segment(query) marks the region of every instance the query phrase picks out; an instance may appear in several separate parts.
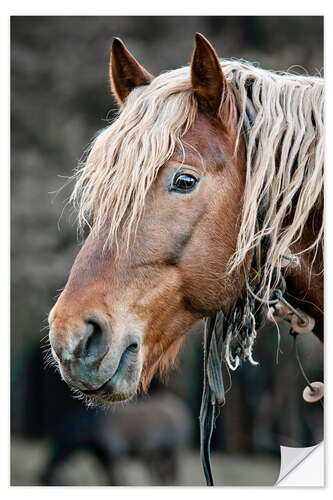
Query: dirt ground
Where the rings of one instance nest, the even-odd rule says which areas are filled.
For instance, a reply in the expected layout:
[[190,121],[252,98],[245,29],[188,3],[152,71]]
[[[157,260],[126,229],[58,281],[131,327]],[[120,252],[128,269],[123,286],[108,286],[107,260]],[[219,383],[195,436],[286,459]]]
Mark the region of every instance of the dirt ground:
[[[243,486],[254,486],[258,485],[267,486],[274,484],[279,474],[280,460],[265,456],[255,457],[234,455],[230,456],[219,453],[212,453],[213,472],[216,485],[230,486],[234,485]],[[12,441],[11,452],[11,486],[40,486],[39,478],[48,456],[49,451],[47,443],[42,441],[30,441],[15,437]],[[95,458],[87,452],[82,451],[75,454],[58,470],[59,484],[70,486],[105,486],[109,485],[107,476]],[[181,454],[179,458],[179,486],[199,486],[205,484],[201,467],[199,453],[193,449]],[[117,464],[117,472],[123,477],[126,469],[125,481],[127,486],[150,486],[151,482],[147,471],[139,461],[125,459]]]

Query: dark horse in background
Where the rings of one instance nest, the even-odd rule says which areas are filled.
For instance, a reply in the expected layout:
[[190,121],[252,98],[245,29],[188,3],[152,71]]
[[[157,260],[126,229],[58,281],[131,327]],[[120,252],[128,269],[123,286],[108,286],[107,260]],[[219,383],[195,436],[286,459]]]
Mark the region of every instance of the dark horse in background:
[[[113,41],[110,71],[112,88],[120,106],[120,116],[96,138],[82,170],[78,170],[73,199],[78,205],[80,222],[89,224],[90,232],[74,263],[67,283],[49,316],[51,350],[64,380],[89,402],[110,402],[126,400],[148,385],[156,370],[164,371],[174,360],[184,337],[199,320],[221,314],[226,319],[221,354],[230,368],[236,369],[241,360],[253,362],[252,347],[257,331],[263,323],[276,290],[289,299],[288,303],[316,321],[312,332],[322,341],[323,335],[322,175],[324,150],[323,135],[323,79],[264,71],[239,61],[220,61],[211,45],[202,35],[197,34],[191,65],[154,77],[137,62],[118,38]],[[282,263],[291,254],[287,267]]]
[[83,450],[91,453],[97,460],[105,474],[109,485],[128,485],[128,477],[122,471],[122,465],[129,459],[140,461],[148,473],[150,484],[155,485],[177,485],[179,481],[179,452],[191,445],[193,430],[193,420],[189,410],[186,405],[179,397],[155,383],[155,388],[149,398],[142,398],[125,406],[119,407],[111,413],[89,411],[83,406],[67,413],[66,418],[60,417],[52,435],[50,457],[41,476],[42,485],[64,485],[58,470],[75,452]]

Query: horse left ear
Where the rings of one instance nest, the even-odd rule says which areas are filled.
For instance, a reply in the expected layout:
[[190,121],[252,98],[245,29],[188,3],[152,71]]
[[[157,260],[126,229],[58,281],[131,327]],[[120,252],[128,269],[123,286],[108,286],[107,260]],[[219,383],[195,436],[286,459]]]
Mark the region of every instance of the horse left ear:
[[140,65],[128,50],[122,41],[118,38],[114,38],[111,51],[110,72],[111,87],[120,105],[122,105],[129,93],[138,86],[147,85],[152,81],[154,77]]
[[195,47],[192,58],[191,65],[191,80],[193,90],[198,102],[199,108],[213,116],[217,116],[218,114],[221,102],[224,97],[224,93],[228,92],[227,82],[223,73],[220,62],[214,49],[205,37],[201,33],[196,33],[195,38]]

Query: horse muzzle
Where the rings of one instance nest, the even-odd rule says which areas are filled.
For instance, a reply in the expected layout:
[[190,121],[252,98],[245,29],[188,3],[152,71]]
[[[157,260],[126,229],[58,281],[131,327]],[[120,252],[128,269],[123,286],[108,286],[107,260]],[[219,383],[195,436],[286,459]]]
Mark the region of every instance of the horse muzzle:
[[102,317],[94,315],[90,317],[78,327],[66,332],[57,327],[57,323],[51,321],[50,340],[53,355],[58,364],[62,377],[71,388],[77,390],[91,400],[110,402],[124,400],[130,398],[137,390],[142,368],[141,344],[140,337],[134,334],[127,334],[116,339],[107,321]]

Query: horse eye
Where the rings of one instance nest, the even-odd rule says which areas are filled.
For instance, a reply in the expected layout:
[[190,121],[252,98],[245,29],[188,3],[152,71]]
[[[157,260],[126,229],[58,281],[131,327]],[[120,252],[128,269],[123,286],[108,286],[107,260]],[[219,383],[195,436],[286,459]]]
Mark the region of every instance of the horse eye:
[[173,189],[183,192],[192,190],[198,182],[196,178],[192,175],[188,174],[180,174],[176,176],[175,177],[173,183]]

